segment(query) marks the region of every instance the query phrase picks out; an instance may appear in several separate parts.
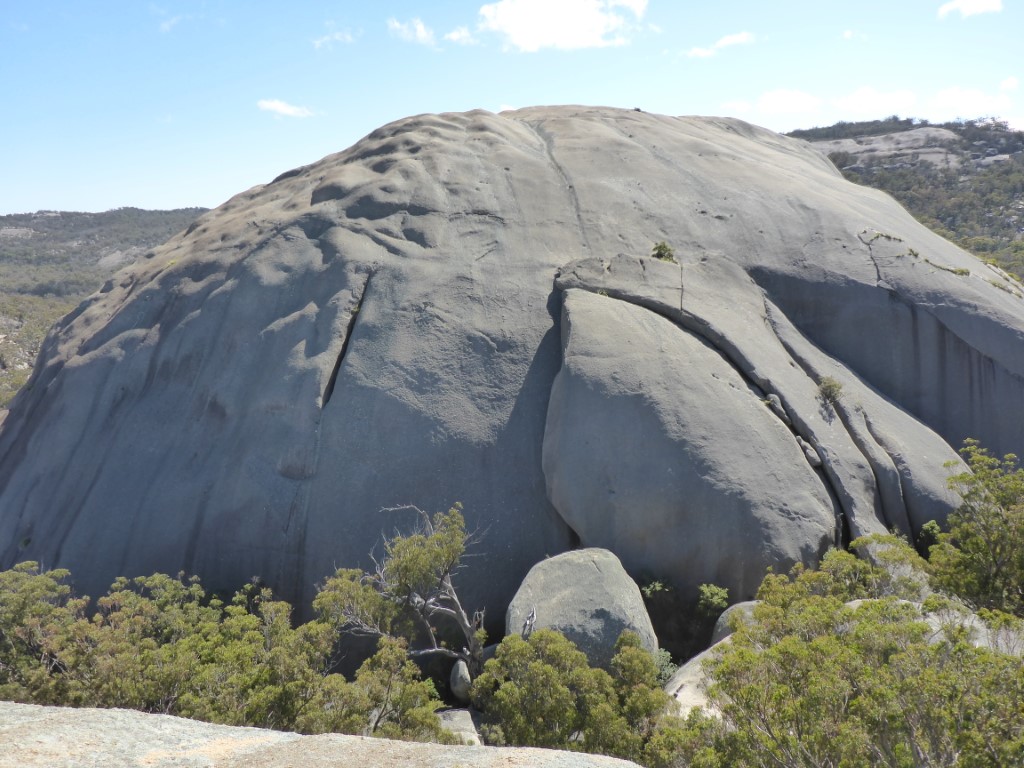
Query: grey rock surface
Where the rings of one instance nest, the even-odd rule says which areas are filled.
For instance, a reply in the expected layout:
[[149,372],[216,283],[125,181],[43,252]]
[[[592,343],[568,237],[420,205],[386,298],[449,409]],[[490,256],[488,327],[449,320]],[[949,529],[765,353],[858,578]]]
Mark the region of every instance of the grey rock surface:
[[607,669],[614,653],[614,645],[623,631],[632,631],[639,636],[643,647],[652,652],[658,648],[658,642],[639,589],[613,553],[597,547],[568,552],[542,561],[530,570],[507,609],[505,634],[520,634],[529,615],[534,612],[533,630],[547,628],[559,631],[572,641],[586,654],[591,665]]
[[635,763],[602,756],[529,748],[497,748],[477,746],[443,746],[335,734],[309,736],[250,728],[213,725],[164,715],[153,715],[123,710],[71,709],[0,702],[0,768],[134,768],[141,765],[156,768],[291,768],[298,766],[345,768],[352,766],[396,766],[410,768],[627,768]]
[[472,746],[481,746],[482,742],[470,709],[459,708],[441,710],[437,713],[443,728],[457,735],[464,744]]
[[[728,588],[731,595],[752,595],[769,566],[816,560],[836,539],[836,513],[824,482],[807,463],[793,434],[764,404],[761,397],[716,349],[663,317],[631,303],[569,288],[563,306],[563,366],[552,389],[544,446],[544,466],[550,499],[586,545],[614,549],[629,571],[664,574],[676,584],[714,583]],[[721,557],[731,549],[744,554],[734,558]]]
[[[97,596],[118,576],[183,570],[200,574],[209,589],[235,589],[257,574],[285,598],[307,607],[318,582],[339,566],[366,567],[383,534],[413,522],[387,509],[411,503],[432,511],[463,501],[469,529],[486,533],[472,549],[459,583],[467,609],[487,607],[495,637],[505,608],[532,564],[580,544],[609,546],[634,573],[669,567],[679,589],[693,591],[695,577],[736,585],[735,600],[748,596],[764,564],[814,559],[831,541],[893,528],[913,533],[925,519],[944,517],[956,502],[944,488],[944,464],[968,435],[998,453],[1024,453],[1024,401],[1024,303],[1003,276],[927,230],[886,195],[850,184],[811,146],[731,119],[670,117],[607,108],[543,107],[510,112],[421,115],[384,126],[350,148],[240,194],[116,276],[52,330],[31,379],[0,426],[0,568],[28,558],[71,569],[80,591]],[[834,408],[819,402],[816,384],[826,374],[842,382],[843,396]],[[658,240],[673,246],[676,265],[648,258]],[[637,343],[672,350],[664,359]]]
[[730,606],[717,618],[710,641],[712,646],[732,634],[734,620],[745,624],[749,622],[753,614],[753,610],[758,601],[752,600],[736,603]]
[[470,699],[470,690],[472,683],[472,679],[466,662],[460,659],[456,661],[451,670],[449,677],[449,688],[453,696],[461,703],[468,703]]
[[711,682],[710,677],[704,670],[704,662],[722,647],[722,644],[730,642],[726,637],[681,665],[665,685],[664,689],[676,702],[679,708],[678,714],[685,718],[693,708],[701,708],[707,715],[720,716],[718,708],[710,700],[707,694],[707,686]]

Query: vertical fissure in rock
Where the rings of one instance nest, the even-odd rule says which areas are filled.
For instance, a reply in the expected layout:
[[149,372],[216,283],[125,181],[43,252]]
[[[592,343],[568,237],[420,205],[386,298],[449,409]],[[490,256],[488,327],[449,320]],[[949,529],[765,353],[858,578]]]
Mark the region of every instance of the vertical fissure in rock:
[[894,474],[898,484],[898,489],[902,502],[901,515],[898,521],[894,519],[888,514],[884,518],[887,528],[901,531],[912,540],[915,536],[909,501],[914,491],[907,486],[907,481],[900,469],[900,465],[896,455],[890,450],[879,436],[868,415],[864,413],[864,424],[868,434],[881,451],[887,456],[893,467]]
[[[844,495],[840,492],[842,484],[834,474],[835,471],[825,452],[818,452],[822,460],[823,475],[827,480],[835,497],[840,502],[837,508],[837,513],[841,519],[837,521],[836,527],[837,539],[836,544],[837,548],[845,548],[849,542],[861,534],[854,532],[854,510],[843,503]],[[865,452],[864,447],[858,440],[849,422],[849,416],[839,402],[826,404],[839,419],[854,445],[867,463],[874,481],[876,498],[881,506],[881,494],[879,488],[879,480],[870,456]],[[817,381],[818,377],[812,364],[801,355],[778,332],[768,304],[765,304],[766,316],[777,338],[792,360],[812,381]],[[884,516],[884,510],[878,509]]]
[[551,136],[540,125],[523,121],[541,141],[545,149],[549,161],[562,181],[568,193],[580,234],[583,248],[587,254],[593,253],[584,223],[578,194],[572,181],[562,164],[555,158]]
[[363,290],[358,296],[347,325],[341,349],[329,378],[323,394],[321,408],[326,408],[334,392],[338,376],[352,340],[362,304],[369,290],[373,275],[370,274],[363,286]]
[[870,230],[865,230],[857,234],[858,239],[866,246],[868,257],[874,268],[876,275],[876,286],[881,286],[883,283],[880,267],[874,253],[873,246],[874,240],[884,235],[877,233],[867,241],[862,237]]

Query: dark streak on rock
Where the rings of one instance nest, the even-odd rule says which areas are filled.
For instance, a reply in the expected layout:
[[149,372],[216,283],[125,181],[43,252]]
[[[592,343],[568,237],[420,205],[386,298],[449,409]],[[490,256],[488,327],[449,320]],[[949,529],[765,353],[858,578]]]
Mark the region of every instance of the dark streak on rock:
[[347,325],[344,340],[342,346],[321,400],[321,407],[325,409],[333,394],[337,379],[352,338],[359,315],[359,309],[369,289],[373,276],[372,272],[368,277],[358,298]]

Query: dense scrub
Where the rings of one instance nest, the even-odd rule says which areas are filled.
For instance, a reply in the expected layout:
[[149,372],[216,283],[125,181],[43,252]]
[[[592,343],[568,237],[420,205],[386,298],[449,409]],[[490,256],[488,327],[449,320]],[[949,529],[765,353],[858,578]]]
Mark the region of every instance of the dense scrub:
[[[762,586],[751,622],[742,624],[707,666],[713,682],[709,692],[720,718],[695,711],[687,721],[681,750],[701,766],[987,766],[993,768],[1020,765],[1024,753],[1024,666],[1019,655],[1024,649],[1024,625],[1007,615],[986,615],[994,648],[972,643],[972,620],[962,605],[938,594],[922,599],[919,582],[894,583],[884,570],[848,553],[831,552],[818,570],[768,576]],[[908,562],[916,556],[907,546],[891,540],[887,543]]]
[[969,440],[963,452],[972,471],[950,477],[950,485],[965,501],[951,517],[948,532],[933,526],[925,533],[933,538],[927,563],[907,543],[894,537],[878,537],[854,543],[873,552],[869,560],[839,550],[829,553],[817,570],[796,569],[788,575],[769,574],[762,584],[751,622],[742,623],[709,662],[710,697],[720,716],[694,712],[687,721],[673,765],[728,766],[1024,766],[1024,544],[1024,473],[1011,455],[1000,461]]
[[65,570],[42,571],[29,561],[0,574],[0,698],[17,701],[78,706],[122,707],[234,725],[249,725],[313,733],[326,731],[365,732],[394,738],[445,739],[434,712],[442,705],[431,682],[422,680],[418,668],[408,660],[402,642],[388,638],[360,668],[352,682],[332,672],[336,634],[329,624],[318,619],[293,628],[290,606],[255,584],[247,585],[226,602],[207,594],[198,581],[161,575],[116,581],[88,616],[89,600],[72,596]]
[[[586,750],[628,758],[656,768],[735,766],[1024,766],[1024,474],[1012,456],[997,460],[971,441],[963,450],[971,472],[954,475],[949,482],[964,500],[945,531],[926,529],[927,562],[905,540],[879,535],[853,544],[871,557],[831,551],[818,568],[766,575],[751,619],[736,623],[734,634],[706,661],[711,711],[695,710],[682,720],[659,683],[656,659],[625,633],[608,670],[593,669],[567,638],[545,629],[506,637],[476,676],[470,694],[485,723],[483,734],[489,743]],[[467,540],[459,507],[431,517],[421,514],[420,528],[387,540],[374,572],[342,570],[323,584],[312,621],[293,627],[290,607],[257,584],[246,585],[227,601],[206,593],[197,580],[162,576],[118,580],[95,604],[71,594],[66,570],[41,571],[34,562],[0,573],[0,698],[50,704],[128,707],[225,723],[315,732],[331,731],[447,741],[436,717],[438,691],[410,658],[432,655],[476,665],[484,638],[462,609],[450,584]],[[334,671],[340,633],[353,631],[377,635],[378,648],[350,681]]]

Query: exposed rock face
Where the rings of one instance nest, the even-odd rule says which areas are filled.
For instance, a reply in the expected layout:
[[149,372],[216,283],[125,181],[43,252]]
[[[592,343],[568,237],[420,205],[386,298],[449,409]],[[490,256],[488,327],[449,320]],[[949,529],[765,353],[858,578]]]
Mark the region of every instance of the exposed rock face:
[[707,714],[720,717],[720,712],[707,695],[707,686],[712,681],[704,669],[704,662],[722,649],[722,643],[730,642],[727,636],[680,666],[665,685],[664,690],[675,699],[679,707],[678,714],[685,718],[694,708],[700,708]]
[[[309,601],[317,582],[338,566],[365,565],[382,532],[410,522],[383,509],[409,503],[434,510],[462,500],[470,529],[485,532],[461,578],[467,607],[487,606],[493,629],[530,566],[579,544],[609,546],[634,573],[641,567],[687,591],[703,580],[729,585],[733,599],[751,597],[765,564],[812,560],[833,540],[893,527],[909,532],[950,509],[943,466],[965,436],[977,437],[997,453],[1024,451],[1024,396],[1024,301],[990,284],[1005,279],[915,222],[887,196],[849,184],[810,146],[732,120],[666,117],[629,111],[564,107],[413,117],[382,128],[347,150],[239,195],[108,283],[56,328],[45,345],[36,372],[0,428],[0,566],[28,558],[71,568],[81,589],[96,595],[116,576],[187,569],[213,588],[232,588],[258,574],[290,600]],[[826,375],[842,383],[842,396],[833,404],[820,399],[817,384]],[[647,255],[663,239],[674,248],[678,264],[656,262]]]
[[472,679],[466,662],[460,659],[456,661],[451,670],[449,677],[449,688],[451,693],[458,702],[465,703],[470,702],[470,690],[472,683]]
[[754,609],[758,601],[743,601],[729,606],[718,618],[714,627],[711,639],[711,645],[716,644],[733,633],[733,623],[736,619],[746,625],[752,620]]
[[463,744],[473,746],[483,746],[470,710],[463,708],[441,710],[437,713],[443,728],[455,734]]
[[531,629],[547,628],[557,630],[571,640],[586,654],[591,665],[608,669],[613,656],[615,643],[623,631],[631,631],[639,636],[642,646],[652,652],[658,649],[658,642],[639,589],[613,553],[605,549],[589,548],[569,552],[541,561],[530,570],[509,606],[506,617],[505,634],[517,634],[523,631],[525,622],[529,619]]
[[163,715],[153,715],[123,710],[73,709],[0,702],[0,768],[133,768],[140,765],[161,768],[291,768],[295,766],[399,766],[407,768],[635,768],[635,763],[608,757],[534,748],[501,748],[477,746],[446,746],[333,734],[309,736],[250,728],[215,725]]
[[948,165],[956,169],[960,164],[960,153],[951,148],[967,143],[955,132],[945,128],[927,126],[897,133],[844,139],[814,141],[813,145],[825,154],[844,152],[850,154],[856,163],[885,162],[890,163],[927,161],[939,167]]
[[[551,500],[586,543],[615,549],[629,571],[672,575],[679,584],[718,583],[737,591],[757,585],[770,565],[815,560],[836,538],[836,516],[826,486],[806,460],[792,432],[764,404],[738,371],[719,352],[696,335],[680,331],[675,323],[634,304],[574,288],[568,290],[563,307],[563,366],[552,391],[545,440],[544,466]],[[744,554],[734,559],[721,557],[732,548]]]

